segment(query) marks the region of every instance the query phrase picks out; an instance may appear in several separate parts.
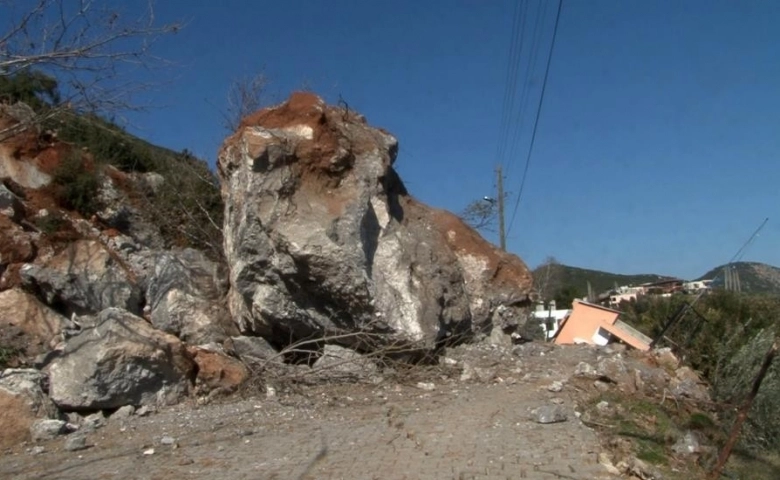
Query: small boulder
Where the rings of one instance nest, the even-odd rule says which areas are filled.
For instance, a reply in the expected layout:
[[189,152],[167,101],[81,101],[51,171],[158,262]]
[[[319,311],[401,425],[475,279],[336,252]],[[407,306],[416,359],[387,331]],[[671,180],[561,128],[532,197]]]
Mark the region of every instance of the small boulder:
[[63,409],[111,409],[127,405],[172,404],[181,400],[190,390],[196,367],[182,342],[175,337],[155,329],[141,318],[121,309],[109,308],[98,314],[96,326],[86,330],[68,341],[61,356],[52,361],[48,368],[50,379],[50,392],[52,400]]
[[30,432],[32,440],[38,442],[36,441],[50,440],[55,438],[68,432],[67,423],[66,421],[55,419],[38,419],[30,427]]
[[641,365],[634,370],[634,383],[637,390],[648,395],[662,394],[668,385],[670,380],[668,373],[663,369],[646,367],[646,366]]
[[628,386],[633,387],[633,382],[625,361],[621,354],[616,354],[599,360],[596,369],[598,375],[622,386]]
[[711,399],[708,389],[703,383],[697,373],[687,366],[683,366],[675,371],[675,377],[671,379],[670,384],[672,395],[686,397],[697,401],[706,402],[710,401]]
[[106,425],[106,419],[102,411],[100,411],[95,413],[88,415],[82,419],[81,425],[81,429],[85,432],[92,432]]
[[131,405],[126,405],[119,408],[110,416],[110,420],[125,420],[131,417],[135,412],[135,407]]
[[240,336],[236,336],[231,338],[234,353],[243,359],[252,360],[266,360],[278,357],[278,351],[271,346],[266,340],[261,337]]
[[549,385],[545,388],[550,392],[557,393],[562,391],[563,389],[563,383],[560,381],[554,381]]
[[198,367],[197,378],[198,385],[206,387],[208,390],[218,388],[231,390],[237,387],[245,381],[249,377],[249,372],[246,366],[239,360],[221,352],[200,347],[190,347],[188,350]]
[[628,460],[620,462],[618,465],[618,469],[622,471],[623,473],[637,477],[642,480],[663,480],[664,478],[663,474],[656,468],[635,457],[630,457]]
[[672,447],[673,451],[678,454],[694,454],[702,451],[701,444],[698,437],[695,432],[687,431]]
[[594,378],[599,376],[596,370],[593,366],[586,362],[579,362],[575,369],[575,375],[585,377],[592,377]]
[[568,420],[568,416],[564,408],[559,405],[544,405],[533,410],[532,415],[535,422],[542,424],[547,424],[564,422]]
[[322,356],[314,363],[313,368],[337,377],[342,376],[357,378],[364,378],[377,373],[377,366],[372,361],[352,350],[335,345],[326,345],[323,350]]
[[88,448],[85,435],[77,433],[69,436],[65,440],[63,448],[67,451],[79,451]]
[[652,353],[658,365],[663,368],[673,371],[680,366],[680,362],[676,355],[672,351],[672,349],[668,347],[664,347],[656,350]]
[[[27,262],[32,260],[37,252],[33,242],[33,234],[24,230],[21,226],[5,216],[0,214],[0,266],[6,267],[11,264]],[[12,285],[9,278],[5,278],[4,284],[0,287],[7,288]]]

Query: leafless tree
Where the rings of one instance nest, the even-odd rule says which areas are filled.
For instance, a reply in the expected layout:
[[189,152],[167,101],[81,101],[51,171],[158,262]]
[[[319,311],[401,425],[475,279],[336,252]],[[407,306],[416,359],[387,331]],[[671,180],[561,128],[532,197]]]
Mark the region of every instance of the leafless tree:
[[141,12],[132,14],[122,9],[118,3],[105,0],[0,0],[0,17],[8,30],[0,33],[0,77],[12,77],[22,72],[34,70],[56,79],[61,100],[46,111],[13,126],[0,131],[0,139],[42,121],[56,116],[61,112],[109,114],[137,107],[132,104],[130,97],[150,84],[132,81],[131,69],[154,67],[166,63],[152,53],[152,46],[160,37],[177,32],[182,26],[178,23],[158,24],[151,1],[145,4]]
[[491,199],[479,199],[468,204],[460,214],[461,219],[474,229],[484,231],[494,231],[498,216],[498,212],[496,202]]
[[535,288],[543,300],[550,300],[554,294],[554,293],[560,286],[559,269],[560,263],[554,256],[548,256],[537,270],[538,273],[534,275],[534,280]]
[[223,125],[230,132],[235,132],[240,125],[242,120],[247,116],[263,107],[265,102],[264,98],[268,82],[267,78],[264,74],[260,73],[255,75],[241,78],[232,83],[228,92],[227,106],[223,113]]

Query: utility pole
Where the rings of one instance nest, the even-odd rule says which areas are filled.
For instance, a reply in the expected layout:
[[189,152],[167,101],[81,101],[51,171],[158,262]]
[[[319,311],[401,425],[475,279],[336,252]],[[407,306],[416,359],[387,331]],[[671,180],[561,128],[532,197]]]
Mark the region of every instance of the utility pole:
[[504,208],[504,199],[505,201],[503,186],[503,175],[500,163],[496,168],[498,196],[497,201],[498,205],[499,225],[499,237],[500,247],[502,251],[506,251],[505,217]]

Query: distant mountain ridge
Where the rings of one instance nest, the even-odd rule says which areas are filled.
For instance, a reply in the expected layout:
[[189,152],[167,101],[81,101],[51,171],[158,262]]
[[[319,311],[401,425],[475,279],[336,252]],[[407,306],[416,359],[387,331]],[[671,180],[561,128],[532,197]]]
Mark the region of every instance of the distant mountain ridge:
[[[634,286],[676,277],[656,274],[622,274],[582,268],[556,263],[546,263],[533,270],[534,279],[537,289],[544,298],[553,298],[565,290],[582,296],[586,295],[589,282],[594,293],[601,293],[609,290],[616,286]],[[775,294],[780,295],[780,268],[759,262],[736,262],[729,265],[732,270],[736,272],[743,292],[752,293]],[[727,265],[721,265],[710,270],[695,280],[714,279],[714,286],[723,288],[725,284],[724,269]]]
[[725,285],[725,269],[728,267],[732,272],[736,272],[742,292],[753,293],[780,294],[780,268],[759,262],[736,262],[731,264],[718,266],[704,274],[698,279],[714,279],[713,286],[723,288]]

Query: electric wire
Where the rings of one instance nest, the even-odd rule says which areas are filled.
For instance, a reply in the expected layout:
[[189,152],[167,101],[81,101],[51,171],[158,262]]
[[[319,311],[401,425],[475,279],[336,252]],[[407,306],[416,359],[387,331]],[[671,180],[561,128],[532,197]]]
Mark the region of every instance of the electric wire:
[[516,163],[520,141],[523,132],[530,91],[530,85],[536,69],[537,60],[542,32],[540,28],[541,19],[545,16],[548,3],[540,0],[540,4],[536,9],[536,15],[533,28],[531,35],[531,43],[520,97],[520,101],[515,122],[515,128],[511,137],[507,165],[505,171],[506,178],[510,178],[513,165]]
[[499,165],[503,164],[509,136],[511,129],[512,112],[514,108],[520,60],[523,48],[523,35],[528,4],[526,0],[517,0],[514,9],[509,52],[507,60],[507,72],[505,82],[504,95],[502,103],[502,112],[501,121],[499,125],[499,136],[496,154],[496,163]]
[[563,0],[559,0],[553,32],[552,39],[547,61],[539,102],[537,108],[534,125],[525,165],[518,194],[516,200],[512,216],[507,229],[507,236],[511,232],[523,192],[526,181],[534,146],[544,99],[549,76],[551,62],[553,55],[561,13]]

